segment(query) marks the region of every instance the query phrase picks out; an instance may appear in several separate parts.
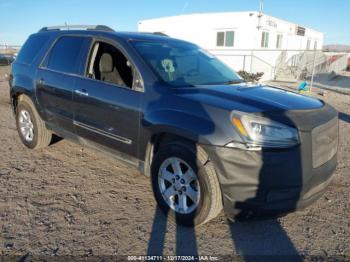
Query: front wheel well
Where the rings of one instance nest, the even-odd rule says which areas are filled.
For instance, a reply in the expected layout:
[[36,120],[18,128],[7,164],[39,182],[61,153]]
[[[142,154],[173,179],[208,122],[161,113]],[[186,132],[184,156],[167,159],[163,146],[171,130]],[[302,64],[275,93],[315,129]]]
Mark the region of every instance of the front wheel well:
[[155,135],[153,139],[151,139],[151,141],[153,140],[154,147],[154,151],[152,152],[156,153],[162,145],[164,145],[173,142],[183,142],[183,143],[195,145],[196,143],[196,142],[181,136],[173,134],[167,133],[163,133],[161,134]]
[[28,100],[32,102],[34,105],[34,102],[32,98],[28,95],[25,93],[15,93],[11,95],[11,106],[13,110],[13,113],[16,114],[17,108],[20,101],[24,100]]
[[15,93],[17,94],[12,94],[11,99],[11,103],[12,109],[14,114],[16,114],[16,110],[17,110],[18,103],[22,98],[22,97],[26,96],[22,93]]
[[[145,167],[144,171],[146,176],[150,176],[150,169],[153,159],[154,156],[158,151],[161,147],[163,145],[176,142],[181,144],[189,149],[194,152],[198,152],[200,150],[203,154],[204,150],[198,144],[197,146],[197,142],[192,140],[175,134],[167,133],[157,133],[159,134],[154,134],[151,138],[147,146],[145,161]],[[207,157],[208,157],[206,153],[205,153]]]

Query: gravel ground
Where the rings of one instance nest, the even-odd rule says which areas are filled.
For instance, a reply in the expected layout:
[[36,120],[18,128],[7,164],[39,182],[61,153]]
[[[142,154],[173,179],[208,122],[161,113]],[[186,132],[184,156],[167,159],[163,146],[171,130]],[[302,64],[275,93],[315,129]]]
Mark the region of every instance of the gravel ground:
[[150,187],[149,179],[139,174],[137,170],[126,166],[102,154],[78,146],[63,140],[43,150],[33,151],[25,148],[19,140],[8,102],[8,83],[2,78],[5,68],[0,68],[0,224],[1,228],[0,245],[0,255],[13,255],[22,256],[28,254],[50,256],[77,255],[87,256],[160,254],[179,255],[189,254],[210,255],[240,255],[248,259],[251,255],[274,255],[335,256],[339,259],[350,259],[350,96],[329,92],[322,98],[337,108],[341,113],[339,162],[334,179],[324,196],[309,208],[278,219],[250,222],[242,222],[228,223],[223,214],[206,225],[193,229],[177,227],[166,219],[156,207]]

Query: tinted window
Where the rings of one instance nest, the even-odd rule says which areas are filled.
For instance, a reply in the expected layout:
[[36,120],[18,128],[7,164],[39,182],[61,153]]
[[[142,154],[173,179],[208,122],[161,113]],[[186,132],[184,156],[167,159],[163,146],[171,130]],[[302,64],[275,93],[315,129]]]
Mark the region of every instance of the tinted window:
[[34,35],[36,36],[32,36],[29,38],[21,49],[16,60],[18,62],[22,63],[31,64],[33,61],[35,57],[42,48],[46,42],[49,38],[47,35]]
[[78,64],[81,50],[83,46],[85,39],[81,37],[61,37],[56,43],[52,49],[50,53],[47,65],[47,68],[57,71],[69,73],[78,73]]

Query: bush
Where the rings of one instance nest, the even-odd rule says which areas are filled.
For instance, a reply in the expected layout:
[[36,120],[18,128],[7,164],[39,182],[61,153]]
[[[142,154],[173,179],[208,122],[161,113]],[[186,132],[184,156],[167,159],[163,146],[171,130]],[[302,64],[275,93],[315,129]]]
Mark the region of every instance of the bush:
[[239,71],[238,74],[245,80],[243,81],[250,82],[257,82],[261,79],[264,74],[263,72],[253,73],[249,73],[245,71]]

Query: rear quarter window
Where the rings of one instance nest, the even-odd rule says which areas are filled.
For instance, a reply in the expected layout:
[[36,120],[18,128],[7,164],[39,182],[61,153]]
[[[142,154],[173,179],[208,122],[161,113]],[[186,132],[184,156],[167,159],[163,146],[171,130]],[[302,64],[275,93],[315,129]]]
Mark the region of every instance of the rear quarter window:
[[35,58],[36,56],[43,47],[50,37],[46,35],[32,35],[34,36],[30,36],[21,49],[16,59],[16,62],[21,63],[27,64],[31,64]]
[[59,38],[51,50],[48,57],[46,67],[49,69],[56,71],[67,73],[77,74],[79,70],[79,60],[81,56],[81,52],[88,39],[83,37],[78,37],[68,36]]

